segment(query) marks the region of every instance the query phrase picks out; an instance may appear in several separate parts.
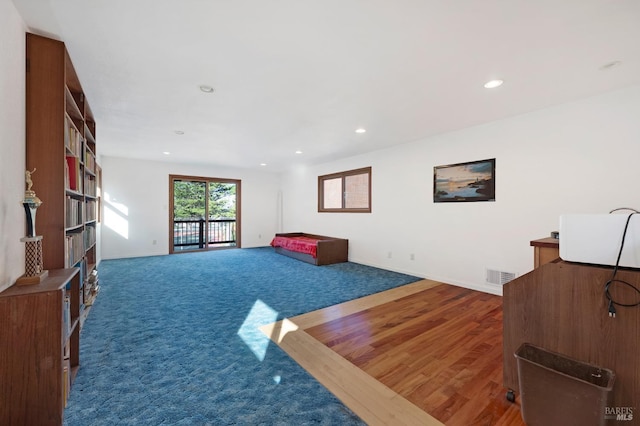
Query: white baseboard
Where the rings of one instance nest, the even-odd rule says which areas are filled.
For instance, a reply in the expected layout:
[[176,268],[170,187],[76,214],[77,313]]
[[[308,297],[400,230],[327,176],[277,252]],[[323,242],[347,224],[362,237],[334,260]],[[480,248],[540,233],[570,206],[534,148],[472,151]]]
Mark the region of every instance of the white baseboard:
[[148,253],[144,254],[138,253],[123,253],[125,254],[121,254],[116,257],[112,257],[108,256],[108,257],[103,256],[101,260],[113,260],[129,258],[137,258],[148,257],[165,256],[169,254],[167,253]]
[[414,271],[402,270],[390,267],[387,265],[378,265],[350,258],[349,261],[355,263],[363,264],[364,265],[400,273],[440,282],[446,284],[454,285],[460,287],[500,296],[502,296],[502,286],[485,282],[481,283],[471,283],[454,280],[445,277],[441,277],[430,275],[425,275]]
[[472,283],[462,282],[445,278],[439,277],[429,276],[423,278],[429,279],[447,284],[455,285],[456,286],[491,294],[502,296],[502,286],[485,282],[481,283]]

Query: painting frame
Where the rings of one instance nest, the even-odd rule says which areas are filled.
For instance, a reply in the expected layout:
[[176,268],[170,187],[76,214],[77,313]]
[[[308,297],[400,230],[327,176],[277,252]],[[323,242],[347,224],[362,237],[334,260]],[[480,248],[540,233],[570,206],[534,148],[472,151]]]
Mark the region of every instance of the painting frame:
[[462,202],[495,201],[495,180],[496,158],[444,165],[434,166],[433,173],[433,203]]

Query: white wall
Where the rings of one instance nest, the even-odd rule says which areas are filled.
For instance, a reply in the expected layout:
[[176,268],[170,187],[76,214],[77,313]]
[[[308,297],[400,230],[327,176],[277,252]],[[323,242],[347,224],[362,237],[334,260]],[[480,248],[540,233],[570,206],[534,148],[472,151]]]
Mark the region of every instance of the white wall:
[[0,291],[13,284],[17,278],[24,273],[24,245],[19,239],[25,235],[25,214],[20,202],[24,196],[25,185],[24,181],[25,161],[25,36],[26,26],[10,0],[0,0],[0,175]]
[[169,174],[234,179],[241,179],[241,247],[246,248],[268,245],[277,229],[277,203],[279,187],[279,178],[277,174],[248,170],[136,160],[102,156],[104,213],[102,231],[102,259],[168,254],[169,247]]
[[[640,86],[590,98],[364,155],[313,167],[296,169],[283,176],[283,231],[301,231],[350,238],[350,261],[403,272],[462,286],[501,294],[501,287],[485,283],[485,268],[524,274],[533,268],[533,249],[528,245],[531,240],[546,237],[558,228],[559,215],[563,213],[605,213],[616,207],[628,206],[640,209],[640,194],[637,189],[640,178]],[[433,166],[485,159],[496,158],[496,202],[432,203]],[[317,176],[372,165],[372,214],[317,213]]]

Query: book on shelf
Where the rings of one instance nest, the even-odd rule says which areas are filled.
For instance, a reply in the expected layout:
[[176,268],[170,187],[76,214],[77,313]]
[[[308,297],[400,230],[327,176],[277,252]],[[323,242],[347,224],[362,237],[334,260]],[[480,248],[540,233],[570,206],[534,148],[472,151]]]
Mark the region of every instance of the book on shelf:
[[70,152],[71,152],[70,144],[71,134],[71,129],[70,122],[68,116],[65,115],[64,121],[65,121],[64,129],[64,133],[63,137],[64,137],[65,148]]
[[64,341],[66,342],[70,335],[71,329],[71,302],[70,297],[65,291],[65,295],[63,301],[63,316],[62,321],[63,319]]
[[89,275],[88,277],[88,281],[91,282],[96,282],[98,279],[98,271],[97,269],[93,269]]
[[80,133],[75,126],[72,120],[67,116],[65,116],[65,128],[64,135],[65,145],[66,149],[76,157],[80,157],[82,154],[83,141],[82,137]]
[[84,241],[84,231],[68,233],[65,238],[65,263],[67,268],[73,267],[84,255],[85,250]]
[[96,182],[95,177],[90,175],[86,175],[84,179],[84,181],[85,195],[93,197],[97,196],[96,195]]
[[96,204],[97,204],[95,200],[87,200],[85,204],[86,222],[91,222],[96,220],[97,219],[96,210]]
[[98,285],[97,285],[91,289],[90,297],[86,300],[85,305],[87,307],[91,307],[93,304],[100,290],[100,286]]
[[63,360],[63,397],[64,407],[67,407],[68,399],[70,393],[71,385],[71,366],[69,357]]
[[68,177],[67,182],[65,182],[67,188],[73,191],[78,192],[82,192],[81,184],[82,186],[80,163],[79,158],[71,155],[66,155],[66,162],[67,166],[64,171],[69,173],[67,175]]
[[96,242],[96,231],[95,226],[90,226],[90,225],[85,228],[85,248],[87,249],[93,246]]
[[74,198],[70,196],[66,196],[65,203],[65,218],[66,228],[75,227],[84,224],[85,209],[85,205],[83,201]]
[[87,148],[86,146],[85,151],[84,162],[86,170],[87,170],[92,173],[95,174],[96,165],[96,161],[95,156],[88,146]]
[[87,299],[89,299],[91,294],[94,290],[99,284],[99,280],[98,273],[97,269],[93,269],[89,274],[85,285],[85,292],[89,294],[87,294]]
[[85,305],[89,300],[91,295],[92,286],[88,281],[87,283],[83,289],[83,300],[85,301]]
[[87,275],[87,262],[85,258],[83,258],[77,265],[79,268],[79,278],[80,286],[82,287],[84,283],[86,275]]
[[85,302],[86,306],[91,306],[93,303],[99,291],[100,291],[99,278],[97,269],[93,269],[88,275],[87,280],[85,287],[85,292],[89,289],[89,295],[85,298]]

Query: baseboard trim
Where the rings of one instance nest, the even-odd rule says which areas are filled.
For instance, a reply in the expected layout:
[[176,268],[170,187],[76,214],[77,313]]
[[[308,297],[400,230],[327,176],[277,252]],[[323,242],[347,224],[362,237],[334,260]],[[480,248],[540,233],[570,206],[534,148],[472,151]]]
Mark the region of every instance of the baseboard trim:
[[445,277],[441,277],[429,274],[425,275],[414,271],[403,270],[398,268],[389,267],[388,265],[380,265],[367,262],[356,259],[350,258],[349,262],[357,263],[363,265],[395,272],[418,277],[423,279],[427,279],[443,283],[486,293],[501,296],[503,295],[502,286],[489,283],[472,283],[455,280]]

